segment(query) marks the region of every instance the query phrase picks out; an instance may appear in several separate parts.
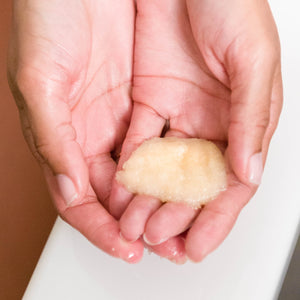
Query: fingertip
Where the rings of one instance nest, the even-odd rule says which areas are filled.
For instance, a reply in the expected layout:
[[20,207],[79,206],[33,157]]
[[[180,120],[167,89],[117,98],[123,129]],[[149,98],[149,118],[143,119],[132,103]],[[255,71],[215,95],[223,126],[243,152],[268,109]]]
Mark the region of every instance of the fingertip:
[[189,259],[194,262],[200,262],[210,253],[216,249],[225,239],[233,227],[237,219],[239,214],[242,209],[254,194],[254,189],[238,181],[234,175],[229,177],[229,182],[228,189],[221,194],[218,198],[204,206],[191,228],[190,228],[186,237],[186,251]]
[[153,246],[162,244],[163,243],[168,240],[171,236],[165,235],[165,229],[164,225],[161,221],[166,219],[155,218],[158,213],[159,215],[159,209],[157,212],[152,215],[145,225],[145,231],[144,229],[143,239],[147,245]]
[[88,179],[89,179],[88,173],[85,167],[81,168],[80,172],[74,176],[65,175],[68,173],[72,173],[72,169],[70,172],[60,173],[55,175],[52,169],[47,165],[43,165],[43,170],[44,174],[48,187],[49,192],[54,203],[56,207],[59,212],[63,212],[67,209],[75,207],[84,203],[89,202],[90,198],[86,197],[89,191]]
[[120,238],[124,241],[128,243],[133,243],[137,241],[140,237],[138,235],[137,239],[136,237],[132,237],[126,234],[126,233],[127,232],[123,233],[120,225]]
[[264,160],[265,158],[262,151],[257,152],[252,154],[248,154],[242,155],[242,153],[237,154],[230,149],[232,151],[226,152],[227,168],[228,168],[227,173],[233,173],[239,181],[249,187],[257,188],[261,183],[263,175],[264,167]]
[[178,235],[182,233],[188,229],[191,225],[195,219],[199,212],[199,209],[195,209],[185,204],[179,203],[174,203],[170,202],[162,205],[151,217],[146,224],[145,229],[144,238],[152,245],[157,245],[162,243],[170,238]]
[[147,245],[152,246],[154,246],[159,245],[163,243],[169,239],[168,237],[159,239],[151,238],[149,239],[147,235],[146,234],[145,232],[143,235],[143,239]]
[[193,232],[188,234],[185,247],[186,247],[186,253],[188,258],[191,262],[198,263],[202,261],[213,249],[212,248],[211,241],[207,241],[207,237],[201,232],[201,228],[199,228],[197,233]]
[[260,152],[252,155],[249,160],[248,167],[248,179],[251,184],[258,185],[262,182],[261,181],[263,173],[263,163],[262,152]]
[[186,256],[182,256],[179,260],[178,258],[176,259],[169,259],[170,261],[178,265],[183,265],[188,261],[188,257],[185,255]]
[[79,195],[77,191],[76,187],[72,180],[67,176],[63,174],[58,174],[57,176],[56,174],[56,179],[60,193],[62,197],[65,202],[66,206],[70,207],[73,206],[77,199],[78,199]]
[[140,240],[133,243],[130,243],[121,238],[120,233],[119,224],[107,211],[99,202],[90,186],[89,194],[86,197],[85,202],[81,205],[66,208],[65,206],[58,207],[58,209],[63,219],[82,233],[91,243],[111,256],[121,259],[129,263],[135,263],[141,260],[143,253],[143,244]]
[[112,217],[108,215],[107,218],[109,219],[108,223],[99,226],[98,230],[93,230],[93,235],[89,234],[87,235],[94,244],[104,251],[110,255],[114,257],[119,258],[126,262],[131,263],[137,263],[142,259],[144,247],[142,242],[138,240],[138,241],[131,243],[123,239],[120,235],[119,227],[118,223]]
[[207,250],[207,252],[202,250],[201,248],[196,250],[193,245],[191,245],[187,240],[186,247],[187,258],[190,262],[194,263],[198,263],[203,261],[204,259],[209,253]]
[[153,245],[151,246],[148,244],[145,245],[150,251],[155,253],[160,256],[167,259],[173,263],[180,265],[184,264],[187,260],[187,258],[185,248],[185,240],[181,237],[177,236],[179,237],[173,237],[159,245]]
[[144,248],[142,242],[138,240],[134,242],[130,242],[126,241],[120,236],[120,238],[119,242],[121,246],[119,252],[119,257],[123,260],[131,264],[134,264],[140,262],[143,256]]
[[141,236],[145,231],[146,224],[151,215],[161,206],[161,202],[157,199],[149,196],[143,195],[136,195],[127,207],[125,211],[122,215],[119,222],[120,226],[120,230],[124,238],[129,241],[134,241],[141,237]]

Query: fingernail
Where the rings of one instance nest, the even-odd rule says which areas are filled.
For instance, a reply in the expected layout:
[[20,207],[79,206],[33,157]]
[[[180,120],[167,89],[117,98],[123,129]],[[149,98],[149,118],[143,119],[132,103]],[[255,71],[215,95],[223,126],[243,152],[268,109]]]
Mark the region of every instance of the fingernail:
[[151,246],[157,245],[161,244],[169,239],[170,238],[164,238],[159,241],[160,242],[154,243],[150,242],[147,238],[145,234],[143,234],[143,238],[146,244],[150,245]]
[[56,177],[59,188],[60,191],[67,206],[70,206],[78,196],[75,186],[71,179],[65,175],[61,174],[60,174],[56,176]]
[[263,172],[263,167],[262,154],[260,151],[259,153],[253,154],[250,158],[248,166],[248,178],[250,182],[256,185],[259,185],[261,182],[261,180]]

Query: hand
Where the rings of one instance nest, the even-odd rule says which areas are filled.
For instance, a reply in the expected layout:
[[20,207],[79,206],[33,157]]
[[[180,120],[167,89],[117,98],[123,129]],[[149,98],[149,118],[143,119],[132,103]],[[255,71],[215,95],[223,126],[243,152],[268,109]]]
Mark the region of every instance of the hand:
[[133,1],[128,0],[74,1],[20,0],[15,2],[13,31],[9,57],[9,79],[20,113],[24,134],[31,149],[41,165],[56,206],[62,218],[83,233],[89,240],[112,256],[119,257],[129,262],[136,262],[142,257],[143,247],[141,242],[130,244],[120,238],[118,222],[108,213],[106,209],[116,165],[111,156],[111,152],[118,152],[126,132],[131,114],[131,101],[130,96],[132,73],[132,60],[135,11]]
[[132,151],[148,138],[161,135],[163,128],[168,123],[166,136],[194,137],[212,140],[224,151],[228,173],[228,188],[213,201],[197,211],[183,205],[171,203],[161,204],[159,200],[144,196],[133,196],[115,181],[113,185],[110,203],[111,212],[117,217],[121,216],[120,225],[122,234],[128,241],[134,241],[144,233],[144,238],[154,249],[158,243],[162,248],[166,239],[177,237],[184,241],[186,254],[192,261],[200,261],[220,244],[230,231],[243,207],[254,194],[260,181],[271,137],[277,125],[282,105],[282,91],[280,61],[280,47],[275,24],[267,2],[262,0],[241,1],[177,0],[155,1],[137,0],[137,9],[133,92],[134,108],[130,126],[122,150],[119,169],[129,157]]

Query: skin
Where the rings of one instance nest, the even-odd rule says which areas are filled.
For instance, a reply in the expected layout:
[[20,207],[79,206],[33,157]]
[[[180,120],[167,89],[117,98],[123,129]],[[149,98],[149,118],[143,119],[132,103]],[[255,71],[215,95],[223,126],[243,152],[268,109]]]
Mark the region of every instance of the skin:
[[212,140],[224,151],[226,161],[228,178],[228,189],[200,210],[194,210],[186,206],[173,203],[161,204],[159,200],[140,195],[135,197],[124,190],[117,182],[113,183],[110,201],[110,209],[113,215],[119,218],[122,235],[129,241],[134,241],[143,235],[145,241],[155,250],[158,244],[162,247],[170,237],[180,239],[184,242],[184,250],[181,254],[196,262],[200,261],[220,244],[231,230],[241,210],[254,194],[258,184],[251,182],[251,157],[258,153],[262,153],[262,165],[265,161],[270,141],[278,122],[282,104],[282,87],[280,65],[280,47],[276,27],[268,3],[262,0],[240,1],[234,0],[226,1],[192,0],[186,1],[176,0],[154,1],[138,0],[135,45],[133,98],[134,102],[133,112],[129,129],[123,145],[119,168],[130,155],[144,140],[154,136],[160,136],[165,125],[169,125],[165,136],[194,137]]
[[[279,43],[276,28],[266,0],[227,1],[136,0],[136,28],[134,1],[127,0],[75,1],[15,0],[13,31],[8,66],[10,85],[17,103],[26,140],[42,167],[55,204],[61,216],[97,246],[109,254],[131,262],[139,262],[143,251],[141,235],[145,237],[150,250],[177,263],[184,263],[187,257],[198,262],[220,244],[229,232],[242,208],[254,194],[257,186],[249,182],[249,156],[261,152],[265,161],[270,140],[278,121],[282,100]],[[198,137],[213,140],[225,153],[230,188],[217,199],[198,211],[176,204],[161,204],[157,199],[129,194],[113,180],[117,163],[110,157],[118,155],[126,133],[118,168],[127,160],[133,150],[149,137],[159,136],[167,123],[167,136]],[[66,204],[57,182],[58,174],[66,175],[74,184],[77,194],[73,202]],[[131,89],[134,104],[133,111],[130,97]]]
[[[19,109],[24,134],[31,149],[41,165],[56,206],[61,217],[78,230],[97,246],[112,256],[119,257],[130,263],[140,261],[144,248],[140,241],[131,244],[123,240],[119,234],[119,224],[107,211],[107,201],[109,197],[112,178],[115,173],[116,163],[111,156],[111,152],[119,151],[129,124],[132,108],[130,96],[132,82],[132,66],[135,10],[133,1],[127,0],[77,1],[15,0],[13,30],[8,65],[9,81]],[[77,191],[77,199],[67,206],[58,188],[57,174],[68,176],[73,182]]]

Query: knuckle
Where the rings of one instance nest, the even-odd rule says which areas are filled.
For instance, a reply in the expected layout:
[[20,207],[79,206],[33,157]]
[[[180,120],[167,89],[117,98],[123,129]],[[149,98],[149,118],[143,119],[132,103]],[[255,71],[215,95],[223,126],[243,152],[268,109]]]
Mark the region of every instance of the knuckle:
[[40,150],[35,139],[34,135],[32,131],[32,128],[29,123],[23,122],[22,127],[22,129],[23,135],[31,152],[33,156],[40,165],[48,164],[47,156],[44,155]]
[[270,118],[269,112],[259,111],[258,110],[254,112],[256,113],[243,117],[245,118],[231,118],[230,123],[230,128],[235,130],[234,131],[240,132],[244,134],[255,134],[256,130],[260,130],[265,131],[268,127],[269,126]]
[[260,113],[258,117],[256,114],[254,121],[255,119],[254,123],[254,127],[258,129],[265,130],[266,130],[269,124],[270,119],[269,114],[265,113]]
[[[236,216],[234,212],[236,210],[230,211],[232,210],[216,209],[218,208],[213,209],[211,206],[209,210],[210,211],[212,218],[212,219],[216,220],[217,219],[222,220],[222,224],[226,223],[230,223],[234,221],[232,220],[235,220]],[[208,230],[215,230],[214,226],[214,222],[213,224],[209,224],[212,226],[209,226],[205,229]]]
[[37,144],[34,140],[34,150],[32,151],[34,156],[40,165],[42,165],[49,164],[49,160],[48,158],[50,154],[49,153],[49,149],[48,145],[41,145]]
[[19,85],[16,79],[16,76],[9,70],[8,69],[7,75],[8,83],[14,99],[18,109],[19,109],[20,113],[24,111],[26,107],[25,105],[25,101],[22,93],[19,87]]
[[268,127],[268,129],[272,134],[272,136],[275,131],[278,125],[278,120],[270,120]]

